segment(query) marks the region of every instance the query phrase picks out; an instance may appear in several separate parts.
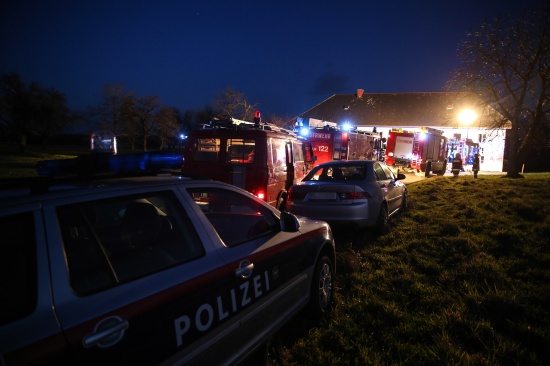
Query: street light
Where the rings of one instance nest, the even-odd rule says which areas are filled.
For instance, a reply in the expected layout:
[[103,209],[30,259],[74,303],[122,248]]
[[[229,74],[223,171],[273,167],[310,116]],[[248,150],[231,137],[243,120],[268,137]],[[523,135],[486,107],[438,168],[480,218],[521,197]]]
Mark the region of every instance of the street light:
[[458,118],[459,122],[463,124],[470,125],[477,117],[477,115],[473,110],[469,109],[464,109],[459,113]]
[[470,124],[474,122],[477,118],[477,114],[473,110],[469,109],[465,109],[461,111],[460,111],[458,115],[458,120],[462,125],[466,125],[467,130],[467,134],[466,139],[470,138],[469,137],[469,130]]

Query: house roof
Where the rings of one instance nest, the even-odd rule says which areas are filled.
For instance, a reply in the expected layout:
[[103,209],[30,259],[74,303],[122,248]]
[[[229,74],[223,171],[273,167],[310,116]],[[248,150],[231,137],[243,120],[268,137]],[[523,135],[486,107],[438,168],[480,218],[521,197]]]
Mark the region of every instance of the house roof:
[[340,124],[344,122],[349,122],[356,126],[428,127],[445,127],[449,128],[466,127],[458,121],[458,113],[465,109],[470,109],[475,111],[478,117],[469,127],[491,128],[490,119],[483,117],[488,114],[483,112],[480,100],[470,93],[458,92],[428,92],[406,93],[365,93],[359,88],[356,94],[335,94],[298,117],[305,118],[311,118]]

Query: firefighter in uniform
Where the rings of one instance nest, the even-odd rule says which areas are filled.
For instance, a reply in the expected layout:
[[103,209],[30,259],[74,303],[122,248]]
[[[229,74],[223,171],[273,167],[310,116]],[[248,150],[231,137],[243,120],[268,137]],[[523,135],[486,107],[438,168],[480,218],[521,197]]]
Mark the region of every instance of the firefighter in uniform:
[[474,178],[477,178],[478,172],[480,169],[480,158],[478,153],[477,152],[474,156],[473,164],[472,169],[474,174]]
[[458,177],[459,173],[462,169],[462,159],[460,153],[456,153],[452,162],[452,172],[454,176],[454,177]]

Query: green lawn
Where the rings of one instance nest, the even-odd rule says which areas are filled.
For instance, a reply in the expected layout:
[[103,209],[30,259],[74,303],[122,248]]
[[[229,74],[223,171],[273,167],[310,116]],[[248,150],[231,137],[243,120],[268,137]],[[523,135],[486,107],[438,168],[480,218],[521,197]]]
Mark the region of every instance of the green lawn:
[[41,160],[54,159],[75,158],[77,155],[89,152],[85,148],[79,147],[55,147],[44,150],[40,147],[32,145],[27,147],[24,152],[19,152],[19,145],[0,145],[0,179],[4,179],[30,177],[38,176],[36,169],[36,163]]
[[300,330],[298,321],[283,330],[288,335],[298,330],[301,336],[291,339],[279,339],[272,348],[271,365],[437,365],[460,364],[501,365],[549,365],[550,359],[550,174],[526,174],[524,178],[510,179],[502,176],[458,177],[433,177],[409,185],[410,208],[394,224],[389,233],[358,245],[343,241],[338,242],[337,294],[334,312],[319,325]]

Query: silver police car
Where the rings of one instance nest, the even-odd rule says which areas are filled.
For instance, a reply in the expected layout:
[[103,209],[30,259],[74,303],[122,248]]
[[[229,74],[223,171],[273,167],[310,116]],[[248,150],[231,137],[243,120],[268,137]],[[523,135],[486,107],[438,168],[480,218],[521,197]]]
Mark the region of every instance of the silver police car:
[[301,310],[309,306],[309,313],[320,315],[331,308],[335,267],[335,250],[333,236],[328,224],[280,212],[249,193],[234,186],[218,182],[169,176],[106,179],[48,180],[46,184],[21,185],[0,191],[0,365],[43,364],[97,365],[102,364],[133,365],[160,364],[235,364],[245,359],[262,346],[271,335]]

